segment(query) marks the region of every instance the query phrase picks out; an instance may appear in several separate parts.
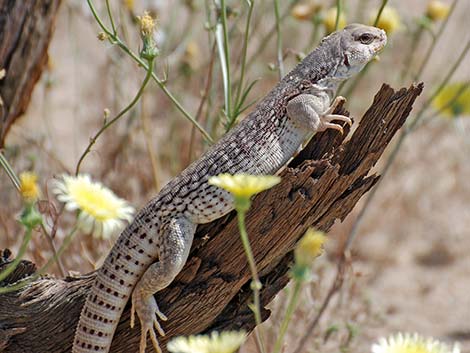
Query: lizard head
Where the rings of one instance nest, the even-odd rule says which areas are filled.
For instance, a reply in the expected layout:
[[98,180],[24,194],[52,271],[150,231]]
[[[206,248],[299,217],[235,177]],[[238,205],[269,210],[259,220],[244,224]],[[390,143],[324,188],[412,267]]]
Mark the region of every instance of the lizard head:
[[387,41],[387,37],[385,31],[375,27],[358,24],[352,24],[345,27],[340,33],[340,45],[342,56],[338,71],[346,78],[360,71],[385,45]]

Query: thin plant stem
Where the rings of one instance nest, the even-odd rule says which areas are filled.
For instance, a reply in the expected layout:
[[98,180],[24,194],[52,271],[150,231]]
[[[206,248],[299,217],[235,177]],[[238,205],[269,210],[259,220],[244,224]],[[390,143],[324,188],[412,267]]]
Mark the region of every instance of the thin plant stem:
[[[4,287],[0,287],[0,294],[8,293],[9,292],[16,291],[24,287],[28,284],[34,281],[44,274],[51,265],[56,262],[58,258],[69,245],[73,235],[77,229],[76,225],[64,239],[63,243],[57,252],[57,255],[52,256],[46,263],[46,264],[39,269],[35,274],[29,277],[14,283],[13,285],[8,286]],[[20,251],[15,259],[12,263],[18,260],[18,264],[21,259],[22,255],[20,257],[21,249]],[[30,231],[31,233],[31,229],[27,229]],[[0,275],[3,275],[3,271]]]
[[[248,42],[250,27],[251,19],[253,11],[254,5],[254,0],[247,0],[248,6],[248,11],[243,42],[242,55],[241,67],[240,72],[240,77],[237,89],[236,97],[235,102],[235,107],[239,107],[240,98],[244,81],[246,65],[247,53]],[[235,117],[234,121],[237,118]]]
[[77,230],[78,228],[76,224],[65,237],[64,240],[58,250],[56,254],[49,259],[44,266],[43,266],[36,272],[37,278],[45,273],[52,264],[56,262],[58,258],[62,255],[69,245],[71,241],[73,236]]
[[[260,40],[260,44],[257,49],[250,57],[247,61],[247,68],[251,66],[252,64],[256,62],[256,60],[255,60],[266,48],[273,35],[276,33],[276,24],[274,24],[263,38]],[[282,25],[282,22],[289,16],[291,9],[301,0],[294,0],[290,2],[289,3],[289,4],[285,11],[281,16],[279,21]]]
[[309,324],[302,337],[298,345],[294,351],[294,353],[301,353],[305,352],[304,347],[308,340],[312,335],[315,329],[334,295],[338,292],[342,285],[344,281],[344,274],[346,266],[346,259],[344,255],[343,255],[338,263],[336,276],[332,284],[313,321]]
[[[16,257],[15,258],[1,273],[0,271],[0,282],[2,281],[10,275],[16,268],[20,262],[24,255],[27,249],[27,248],[32,236],[32,228],[28,227],[26,227],[25,235]],[[0,286],[0,290],[2,289]]]
[[[357,86],[360,83],[367,72],[372,62],[368,62],[365,66],[357,75],[349,86],[344,94],[345,97],[349,99]],[[377,25],[380,18],[384,9],[388,2],[388,0],[383,0],[380,7],[374,22],[374,26],[376,26]],[[342,84],[338,90],[338,95],[344,86],[343,84]]]
[[312,22],[313,29],[306,47],[304,48],[304,52],[306,52],[310,51],[312,47],[313,47],[317,40],[318,30],[320,26],[318,21],[315,17]]
[[258,342],[257,343],[263,353],[266,351],[264,347],[264,342],[262,334],[260,328],[261,323],[260,300],[260,296],[261,282],[260,282],[253,253],[251,249],[250,243],[246,229],[245,222],[245,216],[246,212],[241,210],[237,210],[238,225],[243,246],[249,265],[251,273],[252,279],[252,286],[254,301],[253,310],[255,317],[255,321],[257,326],[256,331],[258,331],[258,335],[256,337]]
[[[215,42],[212,46],[211,57],[208,68],[207,80],[205,86],[204,92],[202,95],[197,112],[196,113],[195,119],[197,122],[201,118],[204,106],[209,97],[212,84],[213,69],[215,61],[215,55],[216,46]],[[192,125],[190,137],[190,141],[189,145],[187,161],[186,164],[188,164],[192,161],[195,143],[195,127],[196,126]]]
[[383,11],[388,2],[388,0],[383,0],[380,7],[376,17],[374,21],[374,22],[373,26],[377,26],[377,25],[379,21]]
[[48,232],[44,225],[44,223],[41,223],[40,227],[44,235],[47,239],[52,250],[53,254],[57,261],[57,265],[60,273],[62,277],[66,277],[64,276],[66,275],[64,266],[60,257],[58,254],[56,246],[53,238]]
[[109,0],[106,0],[106,6],[111,25],[113,32],[114,35],[118,34],[117,33],[113,17],[110,5]]
[[17,190],[20,191],[20,181],[18,177],[14,171],[1,151],[0,152],[0,164],[7,174],[7,175]]
[[418,80],[421,76],[424,69],[429,61],[430,56],[431,57],[435,47],[438,40],[441,36],[448,23],[449,19],[451,16],[455,8],[458,1],[459,0],[454,0],[451,5],[448,15],[440,27],[437,33],[433,38],[431,46],[428,49],[425,55],[424,54],[424,59],[419,68],[416,74],[413,79],[414,79],[414,81]]
[[287,331],[287,329],[295,309],[297,306],[301,288],[302,286],[302,281],[298,280],[294,280],[294,287],[290,296],[286,312],[279,331],[278,337],[275,344],[274,348],[273,353],[280,353],[282,347],[283,339]]
[[[104,24],[98,14],[92,0],[86,0],[89,6],[93,16],[97,22],[99,26],[109,37],[111,43],[116,45],[120,48],[136,62],[147,71],[149,69],[147,64],[136,54],[130,49],[127,46],[118,36],[113,34]],[[212,138],[198,122],[192,117],[167,88],[164,81],[158,78],[154,71],[152,74],[153,79],[164,93],[182,114],[188,120],[198,129],[210,145],[214,142]]]
[[277,45],[277,58],[278,66],[279,80],[280,78],[281,80],[284,75],[284,69],[282,43],[281,21],[280,15],[279,4],[279,0],[274,0],[274,7],[276,23]]
[[413,34],[412,37],[410,49],[405,57],[405,59],[403,62],[403,68],[400,77],[401,81],[403,81],[408,75],[414,60],[414,55],[417,51],[418,46],[422,38],[423,32],[424,32],[424,28],[420,25],[419,26]]
[[159,164],[157,155],[152,147],[149,120],[148,115],[145,109],[145,92],[141,98],[141,108],[142,106],[141,116],[142,128],[145,140],[146,147],[149,159],[150,159],[152,170],[152,174],[154,182],[154,186],[156,191],[160,190]]
[[338,30],[340,15],[342,11],[342,1],[340,0],[336,0],[336,12],[335,27],[335,31],[337,31]]
[[86,156],[91,150],[92,147],[96,142],[98,138],[103,132],[131,109],[139,100],[142,95],[147,84],[152,76],[153,68],[153,59],[149,61],[146,75],[143,82],[133,100],[118,114],[110,121],[105,123],[91,139],[87,147],[80,157],[75,170],[75,175],[79,174],[81,164]]
[[223,51],[220,52],[220,57],[224,59],[220,64],[225,66],[224,92],[225,98],[225,113],[228,117],[228,121],[231,122],[233,118],[231,105],[232,101],[231,84],[231,76],[230,72],[231,67],[230,60],[230,50],[228,33],[227,18],[227,10],[225,0],[221,0],[221,5],[220,22],[222,27],[223,39]]

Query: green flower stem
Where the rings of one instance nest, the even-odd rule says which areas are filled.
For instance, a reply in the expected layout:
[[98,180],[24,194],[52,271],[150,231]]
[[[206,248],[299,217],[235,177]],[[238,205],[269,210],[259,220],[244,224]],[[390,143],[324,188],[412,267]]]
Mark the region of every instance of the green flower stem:
[[317,36],[319,32],[320,23],[319,20],[319,16],[317,15],[316,14],[312,20],[312,31],[310,37],[306,46],[303,51],[304,52],[308,52],[310,51],[317,41]]
[[20,191],[20,181],[18,177],[14,171],[1,151],[0,152],[0,164],[3,169],[4,169],[15,188],[19,191]]
[[[27,226],[24,238],[17,255],[13,261],[0,273],[0,282],[3,281],[6,277],[12,273],[20,262],[24,255],[27,249],[27,247],[31,239],[32,235],[32,229],[28,227]],[[1,286],[0,288],[0,293],[3,288]]]
[[277,56],[278,66],[279,80],[280,78],[281,80],[284,75],[284,66],[283,59],[282,42],[281,21],[279,7],[279,0],[274,0],[274,6],[276,23],[277,45]]
[[421,41],[424,30],[423,26],[419,25],[417,29],[413,34],[410,48],[407,54],[403,63],[403,68],[400,76],[400,80],[402,81],[408,76],[409,72],[410,69],[414,60],[414,55],[417,51],[417,49]]
[[424,56],[424,59],[419,68],[416,74],[412,80],[417,81],[420,77],[429,60],[430,56],[431,57],[437,42],[446,27],[451,16],[458,1],[459,0],[454,0],[451,5],[448,15],[440,27],[437,34],[433,37],[432,43],[428,50]]
[[91,139],[87,147],[80,157],[75,170],[75,175],[79,174],[81,164],[86,156],[91,150],[92,146],[96,143],[96,141],[101,134],[109,127],[130,110],[139,100],[142,95],[145,88],[147,84],[152,76],[153,68],[153,59],[148,61],[147,73],[143,82],[137,93],[132,101],[118,114],[110,121],[105,123]]
[[65,269],[59,255],[58,254],[54,240],[47,230],[43,222],[42,221],[40,226],[42,231],[44,235],[47,239],[51,248],[53,255],[56,260],[60,273],[62,277],[65,277],[66,275]]
[[36,274],[36,278],[40,276],[45,273],[50,266],[54,263],[58,261],[58,260],[62,254],[68,247],[74,235],[78,228],[76,224],[68,234],[67,234],[62,243],[56,254],[53,255],[46,263],[46,264],[39,269]]
[[[239,107],[241,94],[244,81],[245,71],[246,67],[247,51],[248,42],[250,25],[254,6],[254,0],[247,0],[248,6],[249,6],[245,28],[244,38],[242,52],[242,57],[240,73],[240,77],[237,89],[236,97],[235,102],[235,107]],[[235,121],[237,117],[235,116],[233,120]]]
[[377,26],[377,25],[379,21],[383,11],[388,2],[388,0],[383,0],[380,7],[374,22],[373,26]]
[[220,43],[220,39],[217,35],[219,42],[219,52],[221,60],[221,64],[224,68],[223,72],[224,76],[224,85],[225,107],[225,112],[228,118],[229,123],[231,123],[233,119],[232,109],[231,105],[232,101],[231,82],[231,76],[230,72],[231,67],[230,60],[230,44],[228,35],[227,16],[227,9],[225,0],[220,0],[221,5],[220,22],[222,27],[223,41],[224,42]]
[[[93,15],[99,26],[109,37],[112,44],[116,44],[120,48],[127,54],[136,62],[146,70],[149,71],[148,65],[136,54],[125,45],[118,36],[112,33],[104,24],[98,14],[93,4],[92,0],[87,0],[87,2]],[[166,87],[165,82],[159,79],[156,74],[152,72],[152,77],[153,79],[164,93],[181,113],[187,119],[198,129],[210,145],[215,142],[206,130],[191,116],[173,95]]]
[[283,339],[287,330],[289,324],[295,309],[297,306],[301,288],[302,286],[302,281],[298,280],[294,280],[294,287],[290,296],[288,304],[284,318],[281,324],[280,330],[274,348],[273,353],[280,353],[282,347]]
[[342,11],[342,1],[340,0],[336,0],[336,12],[335,27],[335,31],[339,30],[338,29],[340,17],[340,15]]
[[113,17],[110,5],[109,0],[106,0],[106,5],[108,16],[110,20],[111,25],[113,32],[114,35],[118,34],[117,33]]
[[[274,24],[260,41],[259,45],[255,51],[250,57],[247,61],[247,67],[249,67],[256,62],[256,58],[265,50],[272,37],[276,32],[276,24]],[[289,3],[285,11],[280,17],[280,21],[281,25],[289,16],[291,9],[301,0],[293,0],[289,2]]]
[[[44,274],[51,265],[56,262],[61,255],[68,246],[69,245],[73,235],[77,229],[76,225],[69,233],[65,238],[62,244],[57,253],[52,256],[43,267],[42,267],[32,276],[14,283],[13,285],[5,287],[0,287],[0,294],[16,291],[22,288],[28,284],[34,281]],[[0,281],[4,279],[14,268],[8,273],[3,277],[4,273],[9,270],[10,266],[16,262],[15,267],[20,262],[23,255],[20,248],[17,256],[13,262],[8,266],[6,270],[0,273]],[[26,232],[25,240],[23,241],[23,244],[30,241],[31,237],[31,230],[29,227]],[[29,235],[27,242],[25,241]]]
[[246,229],[245,223],[245,219],[246,211],[249,207],[249,200],[244,200],[248,202],[248,207],[236,207],[237,212],[238,224],[239,229],[242,242],[248,261],[251,273],[252,279],[253,277],[251,288],[252,286],[254,301],[253,311],[255,316],[255,320],[257,328],[259,335],[256,336],[258,345],[263,353],[266,351],[264,347],[264,341],[262,335],[260,331],[261,320],[260,305],[260,290],[262,286],[259,278],[253,253],[251,248],[250,243]]

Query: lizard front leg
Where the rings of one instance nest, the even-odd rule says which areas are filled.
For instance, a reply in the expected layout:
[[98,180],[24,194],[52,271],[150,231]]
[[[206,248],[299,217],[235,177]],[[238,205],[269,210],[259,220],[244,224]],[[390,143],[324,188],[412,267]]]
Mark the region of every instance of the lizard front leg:
[[353,123],[350,118],[342,115],[332,114],[332,113],[340,102],[344,102],[345,98],[340,96],[335,98],[335,99],[331,105],[325,107],[325,98],[310,94],[301,94],[289,101],[287,105],[287,116],[297,124],[310,131],[318,132],[328,129],[335,129],[343,133],[343,129],[341,125],[331,122],[334,120],[344,121],[350,125]]
[[152,264],[146,271],[135,287],[132,296],[131,323],[132,328],[135,322],[134,316],[136,311],[140,321],[141,327],[140,353],[145,353],[147,341],[147,334],[149,334],[156,352],[161,352],[155,332],[154,327],[162,337],[164,333],[157,319],[166,320],[166,316],[160,311],[153,295],[155,293],[167,287],[181,270],[187,260],[195,231],[196,225],[184,217],[178,218],[173,218],[164,228],[161,234],[161,243],[158,261]]

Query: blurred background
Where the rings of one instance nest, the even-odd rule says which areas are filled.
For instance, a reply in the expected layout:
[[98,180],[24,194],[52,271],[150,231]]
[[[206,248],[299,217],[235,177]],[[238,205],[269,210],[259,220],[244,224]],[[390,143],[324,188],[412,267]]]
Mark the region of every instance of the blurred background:
[[[359,78],[350,80],[339,92],[348,99],[346,106],[357,122],[371,103],[374,95],[384,82],[397,89],[418,81],[425,82],[425,90],[416,103],[405,133],[392,142],[376,169],[379,173],[388,165],[387,172],[360,221],[351,251],[352,261],[342,288],[332,301],[307,345],[307,352],[368,352],[377,338],[399,331],[416,332],[451,342],[461,341],[462,352],[470,352],[470,176],[470,108],[469,1],[387,0],[378,24],[388,33],[389,41],[378,61],[373,61]],[[238,111],[230,116],[224,113],[224,76],[216,39],[220,26],[220,3],[209,0],[180,1],[116,0],[111,4],[119,36],[126,46],[137,53],[142,49],[138,18],[146,11],[156,19],[155,41],[159,50],[155,70],[175,99],[216,140],[224,134],[227,127],[250,112],[251,104],[263,97],[278,81],[281,66],[286,73],[335,27],[337,1],[280,1],[277,21],[274,1],[227,1],[227,31],[230,47],[230,70],[235,98],[242,70],[244,75],[241,93],[248,92]],[[4,154],[16,172],[31,171],[37,174],[43,203],[40,208],[49,229],[60,214],[54,240],[39,232],[34,232],[25,257],[42,266],[53,254],[52,243],[58,248],[76,220],[75,213],[60,213],[61,205],[52,192],[54,179],[63,174],[74,174],[79,159],[94,134],[102,127],[104,116],[113,118],[132,100],[142,83],[146,71],[104,36],[85,1],[70,0],[62,4],[49,50],[49,62],[38,83],[26,114],[14,124],[6,140]],[[204,152],[208,145],[203,136],[154,82],[150,82],[137,104],[101,135],[80,167],[80,173],[87,173],[139,210],[168,181]],[[339,254],[365,203],[366,195],[344,222],[336,224],[330,233],[326,253],[314,263],[315,280],[305,288],[286,341],[286,352],[295,347],[300,333],[316,314],[334,279]],[[61,259],[64,271],[85,273],[99,266],[119,233],[106,237],[94,237],[82,231],[76,233]],[[24,231],[17,220],[23,202],[3,171],[0,175],[0,248],[8,248],[17,253]],[[373,24],[383,1],[358,0],[342,2],[338,26],[356,22]],[[286,305],[286,293],[281,293],[271,305],[272,317],[264,325],[273,342]],[[109,24],[104,3],[96,1],[96,9],[105,23]],[[54,265],[47,272],[61,276],[59,266]],[[256,351],[249,341],[241,352]],[[249,32],[245,29],[250,13]]]

